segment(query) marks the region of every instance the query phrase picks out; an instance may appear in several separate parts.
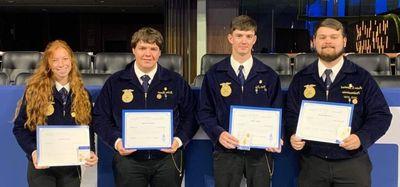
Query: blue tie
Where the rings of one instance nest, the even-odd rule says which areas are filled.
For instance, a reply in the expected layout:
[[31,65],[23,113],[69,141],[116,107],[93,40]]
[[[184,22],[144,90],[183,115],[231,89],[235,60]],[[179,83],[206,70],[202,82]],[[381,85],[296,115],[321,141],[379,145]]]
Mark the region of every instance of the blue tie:
[[141,77],[142,82],[143,80],[142,86],[145,93],[147,93],[149,87],[149,83],[150,77],[148,75],[144,75],[142,76]]
[[64,105],[66,104],[68,97],[68,91],[63,87],[59,92],[61,95],[62,100]]
[[326,77],[325,80],[325,84],[328,91],[330,87],[332,83],[332,81],[330,75],[332,74],[332,70],[330,69],[326,69],[324,72],[324,73]]
[[243,71],[244,66],[242,65],[239,66],[239,71],[238,76],[240,83],[243,88],[245,80],[245,79]]

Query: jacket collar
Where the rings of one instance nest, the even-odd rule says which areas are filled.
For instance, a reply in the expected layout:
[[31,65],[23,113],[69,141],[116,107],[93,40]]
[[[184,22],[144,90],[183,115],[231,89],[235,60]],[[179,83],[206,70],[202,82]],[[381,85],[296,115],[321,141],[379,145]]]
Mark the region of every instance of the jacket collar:
[[[221,72],[227,72],[230,77],[238,83],[240,82],[236,74],[231,65],[230,60],[230,56],[222,60],[222,62],[217,64],[216,71]],[[247,76],[246,82],[249,81],[259,73],[269,71],[263,63],[259,60],[253,56],[253,65],[250,70],[248,77]]]
[[[153,78],[149,87],[149,91],[154,87],[160,83],[172,79],[172,76],[170,72],[159,64],[158,63],[156,73]],[[133,66],[135,62],[134,60],[133,62],[129,63],[121,73],[119,77],[120,78],[124,80],[127,80],[143,91],[143,89],[137,77],[134,72]]]
[[[344,57],[344,62],[342,67],[339,72],[340,74],[341,72],[347,74],[355,73],[357,70],[355,64],[345,58]],[[306,67],[302,73],[303,74],[312,74],[316,72],[318,76],[318,60],[316,60],[310,65]]]
[[[345,58],[344,61],[343,65],[335,79],[332,84],[332,87],[339,83],[342,79],[344,79],[347,74],[352,74],[357,72],[357,69],[355,64]],[[312,75],[313,79],[318,82],[321,86],[324,86],[325,85],[323,81],[319,76],[318,69],[318,60],[317,60],[312,63],[312,64],[305,68],[302,72],[303,75]]]

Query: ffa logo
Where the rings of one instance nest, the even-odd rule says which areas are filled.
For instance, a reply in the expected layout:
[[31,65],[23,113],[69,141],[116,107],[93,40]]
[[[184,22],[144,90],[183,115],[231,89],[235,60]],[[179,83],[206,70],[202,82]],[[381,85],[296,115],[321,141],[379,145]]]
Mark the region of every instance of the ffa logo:
[[227,83],[222,83],[220,84],[221,86],[220,92],[223,97],[227,97],[231,95],[232,91],[232,90],[230,86],[231,83],[229,82],[225,82]]
[[303,93],[305,98],[309,99],[314,97],[316,93],[316,91],[314,87],[317,85],[314,84],[309,84],[304,86],[305,88],[304,93]]
[[125,89],[121,91],[123,92],[122,96],[122,100],[124,103],[128,103],[132,102],[132,101],[134,98],[133,94],[133,90],[131,89]]

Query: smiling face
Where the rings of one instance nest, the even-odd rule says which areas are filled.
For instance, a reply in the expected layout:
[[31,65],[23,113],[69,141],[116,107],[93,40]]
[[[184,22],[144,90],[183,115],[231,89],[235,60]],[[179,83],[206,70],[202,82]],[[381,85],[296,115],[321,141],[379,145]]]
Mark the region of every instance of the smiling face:
[[159,47],[154,43],[147,43],[140,40],[136,45],[136,47],[132,49],[133,54],[135,55],[135,62],[140,70],[146,73],[149,72],[155,68],[159,58],[161,54],[161,51]]
[[323,61],[327,63],[333,62],[343,55],[345,46],[346,46],[347,39],[342,33],[344,32],[341,30],[336,30],[332,28],[326,27],[320,27],[316,32],[314,39],[314,44],[318,57]]
[[49,59],[49,64],[51,72],[52,72],[53,78],[55,80],[61,84],[65,84],[68,83],[69,74],[70,72],[72,67],[72,63],[70,54],[64,48],[60,47],[58,47],[54,52]]
[[246,30],[248,31],[240,30],[235,30],[230,34],[228,36],[228,40],[232,46],[232,55],[235,56],[250,56],[253,46],[255,43],[257,38],[254,30]]

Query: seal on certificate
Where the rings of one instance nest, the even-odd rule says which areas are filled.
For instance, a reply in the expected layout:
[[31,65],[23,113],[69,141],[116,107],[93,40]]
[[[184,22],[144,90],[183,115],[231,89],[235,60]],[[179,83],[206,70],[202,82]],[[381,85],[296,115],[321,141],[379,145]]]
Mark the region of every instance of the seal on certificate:
[[220,92],[223,97],[227,97],[231,95],[232,91],[231,87],[230,86],[231,83],[229,82],[225,82],[227,83],[221,83],[220,85],[222,86],[220,90]]
[[45,114],[47,116],[51,116],[54,112],[54,105],[53,107],[54,102],[51,102],[47,107]]
[[305,98],[309,99],[314,97],[316,93],[316,91],[314,87],[317,85],[314,84],[309,84],[304,86],[305,88],[304,93],[303,93],[305,97]]
[[337,132],[337,137],[336,137],[339,142],[340,142],[349,136],[351,131],[351,127],[345,126],[340,126],[342,127],[338,127]]
[[131,89],[125,89],[121,91],[123,92],[123,96],[122,94],[122,100],[124,103],[128,103],[132,102],[132,101],[134,98],[133,94],[133,90]]

